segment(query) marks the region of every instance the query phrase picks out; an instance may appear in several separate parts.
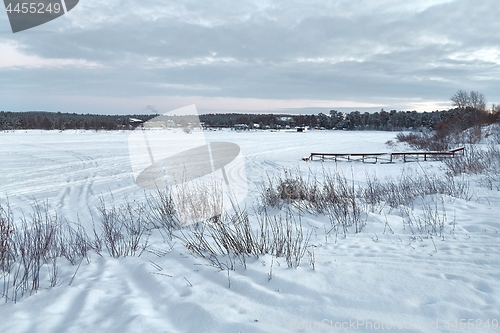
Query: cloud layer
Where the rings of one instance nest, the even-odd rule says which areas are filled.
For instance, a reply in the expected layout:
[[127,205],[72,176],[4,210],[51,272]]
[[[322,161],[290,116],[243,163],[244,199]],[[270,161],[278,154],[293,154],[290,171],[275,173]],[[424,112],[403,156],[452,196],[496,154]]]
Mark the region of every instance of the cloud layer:
[[428,110],[443,109],[450,107],[449,97],[458,89],[476,90],[485,94],[489,102],[500,103],[500,28],[498,4],[496,0],[477,1],[463,0],[420,1],[416,4],[395,0],[369,1],[253,0],[205,2],[186,0],[168,4],[158,0],[148,2],[105,0],[97,2],[82,2],[68,14],[47,24],[22,33],[10,34],[6,13],[0,14],[0,109],[11,110],[41,109],[59,111],[101,113],[136,113],[147,105],[154,105],[160,112],[195,103],[202,112],[233,111],[272,111],[297,108],[314,108],[355,110],[372,109]]

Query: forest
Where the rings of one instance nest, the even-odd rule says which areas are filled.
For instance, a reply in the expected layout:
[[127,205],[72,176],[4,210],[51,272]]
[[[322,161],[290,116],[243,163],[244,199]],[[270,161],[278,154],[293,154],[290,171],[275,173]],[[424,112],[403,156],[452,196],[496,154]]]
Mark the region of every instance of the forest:
[[[475,91],[467,92],[463,90],[459,90],[450,98],[453,108],[448,110],[427,112],[389,110],[382,110],[373,113],[356,111],[346,113],[335,110],[331,110],[327,113],[303,115],[279,114],[252,114],[230,113],[203,114],[199,116],[200,123],[207,128],[231,128],[238,124],[246,124],[249,128],[268,129],[277,129],[287,127],[303,126],[318,129],[397,131],[416,130],[420,131],[437,130],[443,133],[450,132],[457,132],[476,125],[482,125],[494,123],[500,121],[500,105],[493,104],[490,110],[486,109],[486,99],[483,94]],[[9,111],[0,111],[0,130],[25,130],[29,129],[58,130],[80,129],[89,130],[132,130],[141,123],[159,116],[159,114],[107,115],[66,113],[41,111],[13,112]],[[183,124],[183,127],[193,121],[192,116],[162,116],[162,120],[171,120],[170,124]],[[131,122],[131,118],[142,122]]]
[[[200,121],[207,127],[232,127],[237,124],[245,124],[257,128],[283,128],[287,126],[307,126],[313,128],[349,130],[374,130],[391,131],[436,129],[450,123],[460,123],[466,128],[477,123],[492,123],[499,120],[500,111],[485,111],[468,107],[464,108],[456,108],[445,111],[422,112],[410,111],[382,111],[373,113],[354,111],[348,113],[332,110],[328,114],[322,113],[315,115],[263,114],[242,114],[232,113],[208,114],[200,115]],[[67,130],[72,129],[97,130],[120,130],[133,129],[135,126],[129,122],[130,118],[146,121],[159,115],[154,114],[142,115],[105,115],[34,111],[22,112],[0,111],[0,130],[36,129],[51,130]],[[172,117],[177,124],[182,120]]]

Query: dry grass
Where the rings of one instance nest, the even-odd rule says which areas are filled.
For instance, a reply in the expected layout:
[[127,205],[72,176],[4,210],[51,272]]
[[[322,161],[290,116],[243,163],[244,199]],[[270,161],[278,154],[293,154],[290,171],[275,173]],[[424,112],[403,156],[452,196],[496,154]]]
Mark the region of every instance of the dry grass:
[[445,163],[448,169],[448,173],[451,175],[479,175],[479,183],[491,190],[495,189],[500,191],[500,176],[498,170],[500,170],[500,148],[496,145],[489,145],[483,149],[482,149],[472,145],[466,148],[465,155],[458,158],[446,160]]
[[434,134],[430,133],[421,133],[413,132],[411,133],[398,133],[396,137],[398,141],[408,144],[411,148],[419,150],[438,151],[448,151],[451,147],[451,143],[450,138],[446,137],[438,137]]
[[100,253],[104,246],[108,251],[109,255],[116,258],[124,256],[134,256],[137,252],[142,253],[147,246],[148,242],[149,231],[147,227],[148,219],[147,221],[146,205],[135,202],[135,205],[129,202],[117,207],[113,202],[109,208],[101,197],[98,209],[100,220],[100,232],[98,232],[94,221],[93,226],[94,240],[92,244],[94,249]]
[[237,261],[246,267],[246,257],[269,254],[275,257],[284,257],[289,267],[298,267],[307,249],[310,234],[304,234],[301,223],[290,213],[281,214],[276,216],[270,216],[266,213],[259,215],[257,225],[254,229],[247,213],[243,211],[238,211],[233,214],[223,214],[203,223],[193,226],[183,233],[186,240],[187,247],[194,255],[205,258],[220,269],[234,269]]
[[291,207],[301,212],[306,212],[318,215],[323,214],[329,217],[332,230],[337,234],[347,235],[349,232],[358,233],[362,231],[366,224],[362,217],[364,212],[373,211],[378,207],[388,206],[394,208],[402,206],[413,207],[414,201],[418,198],[423,198],[430,195],[439,194],[470,200],[472,196],[469,182],[466,177],[428,175],[423,172],[405,170],[397,177],[389,177],[383,180],[367,174],[365,183],[355,183],[347,179],[344,175],[337,171],[331,172],[324,171],[320,181],[314,176],[303,177],[299,170],[282,172],[266,179],[261,186],[261,206],[282,209]]
[[8,202],[4,205],[0,205],[0,235],[1,239],[0,260],[3,282],[2,297],[7,301],[16,301],[25,294],[31,294],[39,290],[43,281],[41,272],[43,267],[47,267],[49,274],[47,283],[51,287],[57,285],[58,277],[57,258],[65,258],[74,265],[78,259],[83,259],[90,247],[87,236],[80,226],[75,227],[65,220],[59,218],[54,214],[48,213],[48,204],[42,205],[37,203],[33,205],[31,215],[22,217],[18,224],[14,223],[14,218]]

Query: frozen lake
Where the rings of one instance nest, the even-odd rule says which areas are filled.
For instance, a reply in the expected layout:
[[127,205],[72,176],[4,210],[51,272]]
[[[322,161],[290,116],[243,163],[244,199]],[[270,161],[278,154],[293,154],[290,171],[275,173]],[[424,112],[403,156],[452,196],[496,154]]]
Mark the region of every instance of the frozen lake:
[[[17,131],[12,133],[0,133],[0,151],[1,169],[3,176],[0,188],[1,197],[8,197],[12,207],[30,211],[30,206],[35,200],[41,202],[48,200],[49,206],[74,222],[79,215],[82,224],[87,224],[89,207],[98,206],[100,195],[107,199],[111,194],[118,202],[126,196],[129,200],[143,198],[144,190],[135,184],[131,166],[131,157],[128,145],[130,132],[56,131]],[[316,131],[305,133],[273,132],[238,132],[227,130],[223,131],[202,131],[207,142],[231,142],[237,144],[241,149],[244,164],[234,165],[225,172],[236,179],[245,174],[249,187],[249,195],[247,199],[251,202],[260,183],[267,175],[284,169],[300,167],[305,173],[309,167],[315,172],[320,173],[323,166],[334,169],[338,166],[344,169],[346,177],[364,178],[366,172],[375,173],[382,177],[400,170],[401,165],[376,165],[357,163],[306,163],[301,160],[312,152],[382,152],[391,151],[384,143],[394,138],[395,133],[385,132]]]

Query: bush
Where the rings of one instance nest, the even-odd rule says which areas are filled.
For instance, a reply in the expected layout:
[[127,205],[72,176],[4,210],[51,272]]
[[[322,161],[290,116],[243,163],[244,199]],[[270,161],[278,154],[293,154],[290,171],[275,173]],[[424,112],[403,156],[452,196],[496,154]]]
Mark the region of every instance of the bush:
[[[187,248],[195,255],[209,260],[212,264],[220,269],[235,269],[234,261],[238,259],[246,268],[246,257],[268,254],[277,257],[285,257],[288,267],[298,267],[305,253],[309,242],[310,234],[304,235],[301,224],[291,213],[270,217],[266,212],[258,218],[258,227],[254,231],[247,212],[237,211],[233,214],[226,213],[194,226],[190,226],[187,232],[183,232]],[[230,261],[223,264],[221,256],[226,258]]]
[[399,142],[407,143],[411,147],[418,150],[439,151],[446,151],[450,149],[451,145],[451,139],[447,137],[439,137],[434,134],[426,133],[410,133],[406,134],[402,133],[397,133],[396,137]]
[[[450,174],[444,176],[430,175],[410,170],[404,170],[397,178],[389,177],[382,181],[376,177],[366,174],[366,184],[359,183],[355,184],[337,171],[331,173],[324,171],[321,182],[312,177],[304,179],[300,174],[288,171],[284,173],[276,175],[272,178],[268,176],[268,180],[263,182],[261,190],[261,203],[264,208],[269,206],[281,209],[288,207],[315,214],[324,214],[329,217],[333,231],[337,234],[342,233],[345,237],[352,228],[354,233],[361,233],[366,224],[362,217],[362,207],[371,210],[380,205],[395,208],[403,206],[413,210],[413,204],[416,199],[438,194],[451,196],[468,200],[472,198],[469,181],[466,177],[455,177]],[[288,194],[283,198],[278,195],[279,188],[289,188]]]
[[99,209],[100,223],[101,234],[98,233],[94,224],[93,230],[95,238],[93,244],[93,248],[99,253],[104,245],[112,257],[131,256],[135,255],[137,251],[142,252],[147,247],[148,231],[146,227],[148,221],[145,206],[139,203],[133,205],[129,202],[117,207],[112,203],[110,208],[107,207],[102,197],[101,196]]
[[488,145],[484,150],[471,145],[465,151],[465,155],[458,158],[444,160],[448,170],[449,174],[453,175],[470,174],[480,175],[480,183],[490,189],[495,189],[500,190],[500,176],[497,171],[500,170],[500,150],[498,146]]
[[10,300],[15,302],[26,293],[30,294],[37,291],[41,288],[41,269],[46,266],[49,272],[48,282],[51,287],[55,286],[58,282],[57,258],[65,257],[72,264],[85,257],[90,246],[86,235],[80,225],[75,229],[68,222],[48,213],[48,205],[33,204],[32,212],[28,218],[23,215],[18,226],[15,222],[8,202],[6,206],[0,205],[0,263],[3,276],[3,289],[2,296],[6,301]]

